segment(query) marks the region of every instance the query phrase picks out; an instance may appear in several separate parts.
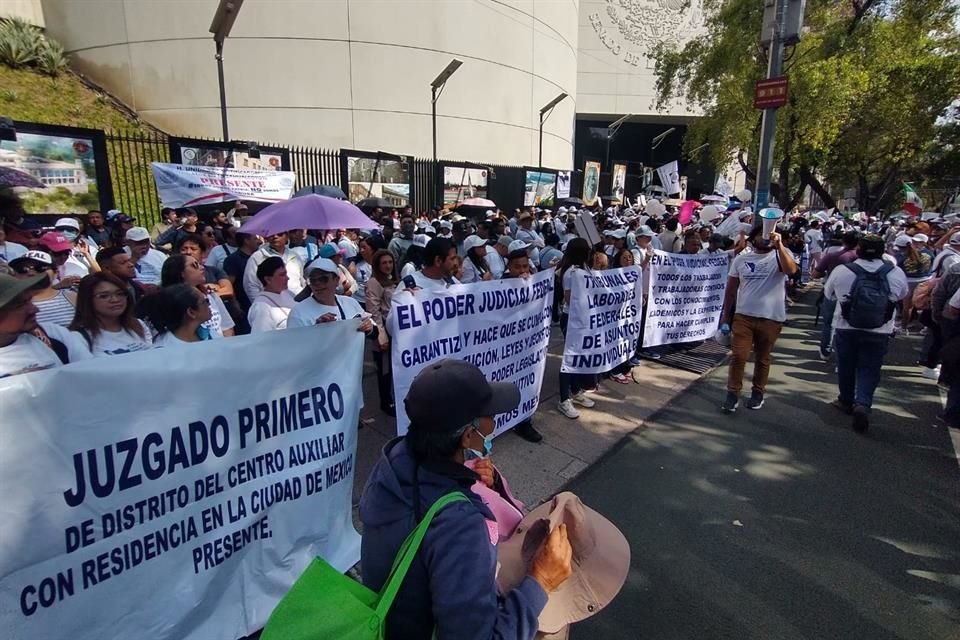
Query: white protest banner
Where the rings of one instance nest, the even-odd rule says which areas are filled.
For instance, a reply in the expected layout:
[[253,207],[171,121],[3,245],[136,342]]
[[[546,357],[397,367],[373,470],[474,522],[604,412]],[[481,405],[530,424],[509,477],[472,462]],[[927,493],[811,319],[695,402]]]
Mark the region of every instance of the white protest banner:
[[187,207],[238,200],[266,202],[278,202],[291,198],[297,175],[292,172],[198,166],[152,162],[151,167],[161,203],[169,207]]
[[677,194],[681,192],[681,184],[678,165],[676,160],[668,163],[657,168],[658,175],[667,195]]
[[570,197],[571,185],[571,171],[558,171],[557,176],[557,194],[556,192],[557,199],[564,199]]
[[644,333],[643,347],[703,340],[713,337],[718,326],[723,306],[728,270],[728,255],[724,253],[716,254],[678,254],[656,251],[650,262],[650,287]]
[[359,560],[359,536],[353,528],[351,510],[363,348],[357,321],[347,321],[87,360],[62,367],[0,379],[0,396],[8,432],[0,451],[0,478],[4,493],[4,516],[0,521],[0,595],[6,639],[70,638],[74,639],[135,638],[146,640],[234,640],[262,628],[275,605],[316,555],[343,571]]
[[388,322],[392,345],[393,376],[396,402],[398,434],[405,435],[409,422],[403,408],[403,401],[415,375],[429,363],[448,358],[462,359],[477,364],[491,382],[515,382],[521,393],[521,405],[511,413],[496,416],[496,435],[502,433],[533,414],[538,405],[549,341],[553,302],[554,270],[549,268],[526,279],[514,278],[451,286],[442,291],[395,292]]
[[569,314],[561,371],[567,373],[601,373],[609,371],[627,360],[634,354],[640,334],[642,319],[642,296],[640,270],[636,266],[596,272],[577,270],[572,280]]

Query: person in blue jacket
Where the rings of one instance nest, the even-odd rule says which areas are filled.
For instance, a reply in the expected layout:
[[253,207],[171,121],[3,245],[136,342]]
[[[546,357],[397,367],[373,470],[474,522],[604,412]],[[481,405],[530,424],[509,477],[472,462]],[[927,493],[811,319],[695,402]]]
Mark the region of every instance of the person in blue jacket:
[[467,454],[483,456],[489,455],[496,415],[514,410],[520,403],[520,393],[513,383],[489,383],[480,369],[464,360],[446,359],[428,366],[415,377],[403,405],[411,422],[406,435],[388,442],[366,485],[360,504],[360,518],[363,524],[361,572],[364,585],[378,592],[385,582],[400,545],[435,501],[453,491],[464,492],[470,502],[453,502],[436,515],[388,615],[386,624],[387,638],[427,640],[435,635],[441,640],[533,639],[538,629],[538,617],[547,602],[547,594],[560,586],[570,576],[572,552],[564,524],[554,530],[533,558],[529,575],[511,592],[500,594],[495,580],[498,532],[494,516],[470,487],[480,480],[492,485],[498,479],[474,472],[463,464]]

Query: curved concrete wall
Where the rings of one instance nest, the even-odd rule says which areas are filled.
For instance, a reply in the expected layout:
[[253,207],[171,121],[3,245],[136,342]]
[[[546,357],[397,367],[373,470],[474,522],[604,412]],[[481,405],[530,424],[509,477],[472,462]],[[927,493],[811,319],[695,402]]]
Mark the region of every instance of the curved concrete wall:
[[[225,46],[224,57],[231,138],[383,151],[427,157],[431,156],[430,81],[455,57],[465,62],[448,83],[438,103],[438,157],[510,164],[537,164],[539,109],[561,91],[571,96],[558,105],[544,127],[543,165],[569,169],[571,162],[577,74],[578,0],[246,0]],[[217,0],[42,0],[46,28],[70,53],[73,66],[124,100],[146,120],[175,135],[221,136],[214,44],[208,31]]]

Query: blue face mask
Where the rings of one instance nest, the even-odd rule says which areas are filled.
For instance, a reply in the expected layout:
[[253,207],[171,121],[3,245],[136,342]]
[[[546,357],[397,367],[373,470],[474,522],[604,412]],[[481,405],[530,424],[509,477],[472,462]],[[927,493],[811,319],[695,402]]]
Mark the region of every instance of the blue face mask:
[[202,341],[213,339],[212,338],[211,334],[208,328],[203,326],[199,326],[196,331],[197,337]]
[[70,229],[59,231],[63,235],[71,242],[75,241],[79,235],[77,231]]
[[483,452],[471,448],[467,448],[466,451],[468,458],[487,458],[492,452],[493,439],[494,437],[492,433],[488,436],[484,436],[475,424],[471,428],[479,435],[483,438]]

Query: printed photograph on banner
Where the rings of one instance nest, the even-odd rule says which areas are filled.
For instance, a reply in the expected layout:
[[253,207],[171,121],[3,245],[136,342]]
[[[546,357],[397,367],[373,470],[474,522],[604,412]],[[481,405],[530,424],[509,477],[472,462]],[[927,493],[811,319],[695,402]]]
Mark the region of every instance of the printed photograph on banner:
[[410,203],[410,177],[407,163],[394,159],[347,156],[348,198],[353,204],[369,197],[382,198],[398,208]]
[[622,204],[624,200],[627,166],[626,164],[613,164],[613,177],[611,194],[612,198],[611,202],[617,204]]
[[643,295],[641,273],[637,266],[600,271],[572,270],[571,295],[561,371],[565,373],[595,374],[608,372],[634,355],[641,331]]
[[427,365],[446,358],[464,359],[476,364],[491,382],[514,382],[521,392],[521,405],[513,412],[495,417],[495,433],[500,434],[532,415],[538,406],[550,335],[554,286],[554,269],[548,269],[526,279],[514,278],[451,286],[441,291],[398,292],[394,295],[388,322],[390,335],[398,435],[406,434],[409,421],[403,409],[403,401],[415,376]]
[[667,253],[658,250],[650,261],[650,289],[648,295],[648,306],[644,329],[643,347],[648,347],[710,339],[714,336],[719,326],[724,300],[730,257],[726,254],[698,254],[690,255]]
[[559,171],[557,175],[557,198],[560,199],[569,198],[571,193],[571,171]]
[[597,202],[599,195],[599,184],[601,167],[601,163],[597,161],[587,161],[585,164],[582,200],[586,206],[593,206]]
[[[359,561],[360,537],[353,527],[352,502],[364,344],[355,322],[332,322],[325,325],[208,341],[183,349],[157,349],[112,356],[109,368],[92,359],[6,379],[0,393],[3,410],[31,416],[30,426],[0,449],[0,474],[7,513],[0,523],[0,596],[3,600],[5,638],[176,638],[184,640],[232,640],[259,631],[282,596],[318,555],[340,572]],[[108,387],[121,413],[104,413],[103,404],[89,401]],[[212,395],[205,385],[183,385],[185,379],[232,381]],[[317,358],[315,354],[335,352],[336,358]]]
[[525,174],[524,206],[552,207],[555,201],[557,172],[535,171],[527,170]]
[[260,151],[260,158],[250,158],[248,151],[231,151],[219,148],[196,146],[180,146],[181,164],[193,166],[218,167],[226,167],[229,159],[235,168],[249,169],[261,171],[282,171],[282,155]]
[[98,192],[96,163],[93,140],[88,138],[37,134],[18,131],[16,141],[0,140],[0,176],[5,174],[10,177],[3,182],[11,185],[20,196],[27,213],[74,213],[100,207],[100,197]]
[[488,173],[486,169],[482,169],[452,166],[444,166],[443,172],[444,180],[443,192],[444,196],[443,205],[451,205],[469,198],[487,198],[487,187]]

